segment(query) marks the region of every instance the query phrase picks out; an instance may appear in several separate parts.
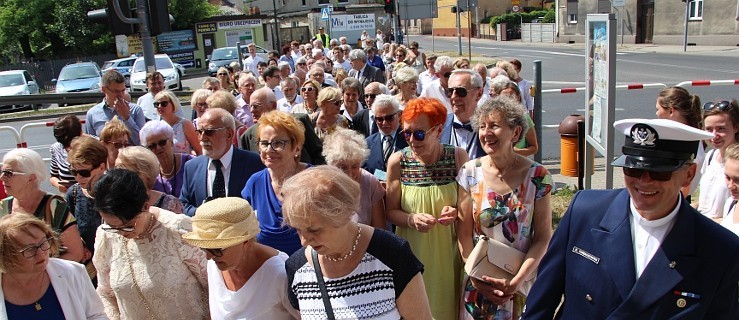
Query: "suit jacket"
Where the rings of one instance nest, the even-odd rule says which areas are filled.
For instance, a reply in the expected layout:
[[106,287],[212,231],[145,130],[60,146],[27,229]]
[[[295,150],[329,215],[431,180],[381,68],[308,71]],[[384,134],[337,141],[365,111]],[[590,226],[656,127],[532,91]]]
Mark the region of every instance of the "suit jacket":
[[[183,182],[180,199],[184,206],[184,213],[189,216],[194,216],[197,207],[201,205],[208,196],[207,175],[209,158],[203,155],[201,155],[187,162],[184,167]],[[239,197],[242,189],[251,175],[265,168],[258,154],[252,152],[234,148],[230,170],[227,197]]]
[[[475,159],[487,155],[483,149],[477,132],[474,132],[473,139],[474,148],[469,148],[466,146],[458,146],[468,152],[470,159]],[[453,114],[448,114],[441,133],[440,136],[441,142],[445,144],[453,145],[452,132],[453,132],[452,127],[454,116]]]
[[369,118],[370,113],[370,109],[362,109],[357,112],[352,118],[352,122],[351,127],[354,130],[367,137],[373,133],[379,132],[376,122]]
[[[305,140],[301,150],[301,161],[315,165],[325,164],[325,159],[322,154],[322,142],[315,133],[314,128],[307,114],[295,113],[291,115],[303,123],[305,130]],[[259,153],[257,133],[259,124],[255,122],[239,139],[239,147],[243,149]]]
[[631,230],[631,217],[628,191],[622,190],[581,191],[576,195],[554,234],[547,251],[539,266],[538,277],[528,297],[524,319],[551,319],[563,293],[565,301],[559,312],[563,319],[739,319],[738,285],[739,277],[739,237],[699,213],[682,200],[674,225],[638,279],[636,275]]
[[[377,68],[368,64],[364,67],[364,71],[359,79],[362,88],[364,88],[370,83],[375,82],[379,82],[385,85],[385,77],[384,73]],[[349,77],[356,77],[357,71],[353,69],[349,71]]]
[[[386,171],[386,164],[383,153],[383,134],[379,132],[369,136],[366,140],[370,153],[363,166],[365,170],[374,175],[375,169]],[[398,133],[396,133],[396,137],[394,143],[393,153],[399,151],[408,146],[408,145],[404,138]],[[398,128],[398,132],[400,132],[400,128]]]

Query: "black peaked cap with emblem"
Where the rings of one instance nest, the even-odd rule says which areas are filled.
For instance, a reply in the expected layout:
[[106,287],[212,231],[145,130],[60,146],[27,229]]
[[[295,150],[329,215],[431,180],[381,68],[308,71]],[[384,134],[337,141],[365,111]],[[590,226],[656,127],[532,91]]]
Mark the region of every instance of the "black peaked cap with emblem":
[[662,119],[625,119],[614,122],[614,128],[626,136],[622,152],[624,154],[611,163],[614,166],[641,169],[651,171],[662,172],[673,171],[679,168],[688,161],[695,159],[700,141],[714,136],[707,132],[672,120]]

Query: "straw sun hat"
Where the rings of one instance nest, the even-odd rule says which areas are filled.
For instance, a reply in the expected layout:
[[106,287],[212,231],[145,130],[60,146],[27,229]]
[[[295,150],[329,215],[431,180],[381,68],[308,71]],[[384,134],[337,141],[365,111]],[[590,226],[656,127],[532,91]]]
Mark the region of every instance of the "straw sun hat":
[[181,237],[188,243],[194,246],[207,249],[218,249],[227,248],[242,243],[255,237],[260,231],[256,216],[248,202],[242,198],[232,197],[214,199],[204,204],[197,208],[195,216],[192,219],[192,225],[193,231],[185,234]]

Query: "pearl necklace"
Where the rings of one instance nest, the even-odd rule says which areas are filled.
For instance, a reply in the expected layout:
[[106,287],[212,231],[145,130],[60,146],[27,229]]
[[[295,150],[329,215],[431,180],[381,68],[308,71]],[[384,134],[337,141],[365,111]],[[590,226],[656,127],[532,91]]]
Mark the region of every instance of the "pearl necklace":
[[343,261],[352,256],[354,252],[355,252],[361,237],[361,228],[358,224],[357,227],[358,232],[353,245],[351,249],[348,253],[341,257],[337,258],[332,258],[328,256],[325,256],[326,259],[330,261],[335,262]]
[[136,240],[138,240],[142,239],[149,234],[150,234],[153,228],[154,224],[154,214],[152,213],[150,213],[150,217],[148,223],[147,229],[142,233],[135,237]]

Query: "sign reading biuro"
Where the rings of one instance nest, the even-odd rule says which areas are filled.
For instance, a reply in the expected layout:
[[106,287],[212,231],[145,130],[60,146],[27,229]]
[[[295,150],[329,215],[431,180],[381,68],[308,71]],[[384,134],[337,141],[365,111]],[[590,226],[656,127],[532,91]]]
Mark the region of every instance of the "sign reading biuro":
[[218,30],[231,29],[253,28],[261,25],[261,19],[249,19],[247,20],[242,20],[222,21],[218,22]]
[[375,29],[375,14],[354,14],[350,15],[331,15],[331,32],[341,31],[345,31],[366,30],[370,31]]

